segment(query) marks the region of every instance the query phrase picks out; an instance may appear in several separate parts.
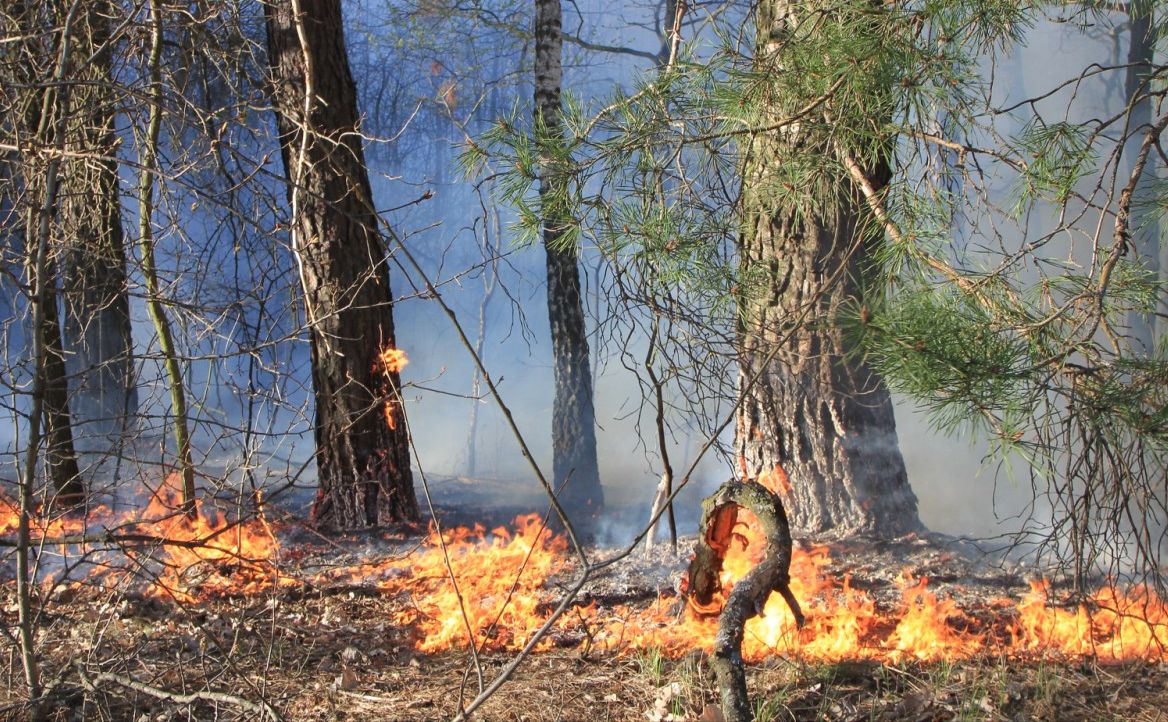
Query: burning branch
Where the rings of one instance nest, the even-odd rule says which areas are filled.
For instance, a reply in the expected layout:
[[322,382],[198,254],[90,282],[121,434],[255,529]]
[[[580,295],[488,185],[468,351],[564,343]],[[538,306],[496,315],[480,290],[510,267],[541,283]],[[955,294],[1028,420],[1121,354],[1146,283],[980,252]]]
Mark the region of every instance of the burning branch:
[[765,558],[735,585],[727,598],[720,617],[713,654],[710,660],[721,690],[722,708],[727,722],[751,722],[753,715],[746,690],[745,671],[741,650],[746,620],[761,614],[772,591],[779,591],[801,628],[805,618],[789,586],[792,543],[789,526],[781,500],[777,495],[756,482],[729,480],[704,501],[700,535],[695,556],[688,569],[689,596],[701,608],[709,608],[721,587],[720,575],[725,554],[736,536],[737,508],[742,506],[755,514],[766,538]]

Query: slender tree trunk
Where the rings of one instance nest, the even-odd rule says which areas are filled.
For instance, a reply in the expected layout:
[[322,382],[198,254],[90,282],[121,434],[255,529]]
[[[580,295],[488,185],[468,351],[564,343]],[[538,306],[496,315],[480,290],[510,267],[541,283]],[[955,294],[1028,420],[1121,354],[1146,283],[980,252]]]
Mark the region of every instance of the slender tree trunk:
[[[483,295],[479,305],[477,334],[474,346],[474,353],[479,359],[483,358],[488,322],[488,311],[498,283],[498,271],[497,264],[498,247],[484,246],[485,255],[490,254],[494,259],[484,271]],[[467,441],[466,476],[473,479],[477,472],[477,441],[479,422],[479,407],[481,403],[479,399],[482,392],[482,376],[476,366],[472,373],[471,406],[468,424]]]
[[147,65],[149,85],[149,107],[147,125],[140,152],[139,203],[139,242],[142,270],[147,292],[147,307],[157,335],[171,399],[172,429],[180,477],[181,509],[191,519],[197,517],[195,475],[184,380],[170,322],[161,298],[161,290],[155,258],[155,240],[153,229],[155,175],[159,172],[158,150],[164,101],[161,72],[161,56],[163,39],[161,11],[158,0],[150,0],[151,42]]
[[[1153,121],[1151,89],[1147,86],[1148,76],[1154,63],[1155,39],[1153,32],[1153,7],[1149,5],[1137,12],[1129,10],[1129,40],[1124,97],[1132,106],[1129,118],[1128,138],[1123,150],[1124,159],[1118,179],[1119,186],[1126,184],[1147,131]],[[1137,189],[1136,204],[1133,208],[1132,236],[1138,260],[1150,271],[1161,277],[1160,250],[1160,236],[1158,224],[1145,213],[1142,204],[1147,202],[1157,175],[1155,154],[1151,154],[1143,170]],[[1153,353],[1158,337],[1155,311],[1164,312],[1168,307],[1168,301],[1162,301],[1152,313],[1132,313],[1129,319],[1131,339],[1137,353],[1146,355]]]
[[[81,5],[72,52],[76,83],[70,93],[73,112],[67,120],[66,132],[70,147],[83,155],[66,161],[62,169],[59,220],[65,254],[63,264],[64,327],[69,369],[74,380],[73,411],[78,426],[87,432],[84,436],[113,437],[122,435],[138,405],[133,370],[129,303],[127,289],[125,236],[122,226],[114,125],[117,97],[112,88],[109,28],[114,7],[107,0],[92,0]],[[94,448],[109,446],[99,441]]]
[[[562,239],[567,211],[564,206],[565,180],[556,170],[554,161],[546,152],[539,182],[543,213],[543,237],[547,258],[547,291],[553,355],[554,393],[552,429],[553,447],[553,477],[560,501],[572,521],[587,526],[594,522],[603,509],[604,501],[597,461],[592,381],[576,246]],[[546,145],[556,145],[563,137],[561,114],[562,46],[561,28],[562,12],[559,0],[536,0],[535,27],[535,106],[537,134],[542,132]]]
[[[859,189],[846,187],[827,211],[811,217],[778,207],[766,191],[768,177],[783,160],[784,149],[795,143],[815,143],[816,139],[796,132],[757,138],[742,172],[747,216],[740,251],[743,276],[758,279],[763,287],[744,294],[741,309],[741,385],[750,385],[737,418],[736,449],[747,477],[779,479],[785,471],[790,483],[783,496],[792,527],[803,532],[858,532],[893,535],[920,528],[916,500],[908,482],[897,439],[890,396],[880,376],[849,353],[854,349],[836,322],[842,306],[856,295],[873,237],[863,237],[869,227]],[[784,0],[765,0],[759,8],[759,55],[775,52],[768,39],[782,35],[782,26],[808,11]],[[882,188],[890,175],[887,166],[867,169],[869,176]]]
[[44,458],[48,476],[56,492],[56,508],[73,508],[84,502],[85,488],[80,473],[73,437],[64,351],[62,347],[55,270],[52,260],[47,259],[42,266],[44,274],[43,278],[31,279],[37,289],[36,302],[39,308],[38,348],[43,357],[39,365],[39,373],[42,377],[43,409],[42,420],[44,432]]
[[319,488],[313,517],[324,529],[359,528],[420,518],[412,480],[407,430],[399,398],[395,397],[401,381],[396,370],[386,369],[379,360],[379,350],[396,346],[384,246],[373,210],[370,185],[359,132],[356,91],[345,50],[340,0],[274,0],[265,5],[270,69],[292,214],[292,244],[301,278],[310,330],[316,411],[316,435]]
[[[671,547],[676,554],[677,548],[677,530],[673,498],[674,488],[673,471],[667,441],[664,391],[666,379],[658,376],[653,365],[659,342],[660,317],[654,312],[647,353],[643,364],[654,394],[654,418],[657,435],[657,444],[662,466],[662,475],[658,483],[650,511],[651,524],[645,537],[646,549],[652,549],[660,526],[659,515],[664,507],[670,533]],[[661,44],[657,56],[656,67],[660,73],[676,62],[676,54],[680,45],[680,30],[685,6],[679,6],[679,0],[664,0],[662,8],[664,16],[661,31]],[[651,264],[646,269],[646,274],[653,278],[655,272]]]

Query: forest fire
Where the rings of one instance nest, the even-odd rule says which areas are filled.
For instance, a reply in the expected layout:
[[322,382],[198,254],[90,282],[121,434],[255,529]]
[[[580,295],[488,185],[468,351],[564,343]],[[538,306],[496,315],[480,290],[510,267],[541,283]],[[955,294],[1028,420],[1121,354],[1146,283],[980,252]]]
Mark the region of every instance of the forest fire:
[[[400,373],[409,362],[406,352],[392,346],[385,346],[378,354],[374,372],[382,374],[389,383],[393,374]],[[384,403],[384,415],[388,428],[392,431],[397,430],[397,412],[396,408],[400,401],[392,398]]]
[[[85,516],[60,515],[49,518],[34,514],[29,521],[35,547],[53,547],[65,558],[80,558],[112,545],[133,560],[150,553],[157,566],[139,566],[139,573],[150,568],[144,594],[189,603],[218,594],[254,594],[278,583],[292,583],[275,572],[279,549],[275,534],[261,515],[244,523],[234,523],[199,500],[194,516],[183,512],[178,477],[172,474],[152,495],[142,511],[117,514],[101,505]],[[123,583],[133,573],[116,564],[95,566],[85,579],[65,579],[72,585],[92,585],[107,588]],[[19,506],[5,498],[0,501],[0,534],[13,534],[19,523]],[[62,580],[50,572],[43,581],[48,585]]]
[[[182,514],[171,483],[155,492],[147,508],[135,517],[118,519],[103,508],[86,520],[66,519],[34,525],[35,533],[47,540],[99,527],[117,530],[111,538],[131,539],[161,549],[160,572],[147,584],[146,595],[189,603],[219,595],[250,595],[283,584],[371,583],[381,595],[401,602],[390,621],[412,631],[416,650],[425,653],[465,649],[472,638],[480,651],[519,650],[548,618],[555,598],[548,581],[572,569],[565,539],[546,530],[538,514],[517,517],[514,529],[457,528],[431,532],[421,549],[381,564],[360,564],[302,578],[280,569],[277,536],[263,519],[232,525],[217,512],[200,509],[195,519]],[[750,661],[781,654],[813,661],[867,660],[893,662],[965,659],[987,654],[1019,658],[1092,658],[1105,662],[1168,659],[1162,643],[1168,636],[1168,605],[1144,589],[1102,588],[1087,605],[1069,609],[1052,606],[1049,584],[1035,581],[1022,600],[998,599],[971,611],[929,589],[927,578],[899,577],[900,604],[884,609],[870,593],[854,588],[849,578],[836,580],[826,572],[832,553],[825,547],[794,550],[790,584],[808,619],[801,631],[778,594],[772,595],[762,615],[748,622],[742,655]],[[542,648],[588,638],[593,650],[619,654],[650,648],[672,657],[713,646],[717,616],[665,595],[652,604],[581,605],[560,620],[555,633],[541,642]],[[760,535],[747,512],[741,512],[734,547],[726,556],[722,579],[725,592],[754,565]],[[85,583],[106,587],[121,581],[126,572],[96,572]],[[6,502],[0,528],[15,529],[14,507]]]
[[233,524],[216,511],[207,511],[204,504],[197,503],[194,517],[182,512],[176,484],[168,480],[152,496],[139,521],[129,527],[136,532],[143,532],[163,540],[163,571],[150,587],[155,593],[173,595],[185,601],[194,601],[196,597],[189,593],[187,576],[197,569],[216,568],[231,572],[202,575],[198,582],[200,594],[205,595],[220,593],[254,593],[266,589],[279,579],[274,563],[278,556],[279,547],[275,537],[262,515],[246,523]]

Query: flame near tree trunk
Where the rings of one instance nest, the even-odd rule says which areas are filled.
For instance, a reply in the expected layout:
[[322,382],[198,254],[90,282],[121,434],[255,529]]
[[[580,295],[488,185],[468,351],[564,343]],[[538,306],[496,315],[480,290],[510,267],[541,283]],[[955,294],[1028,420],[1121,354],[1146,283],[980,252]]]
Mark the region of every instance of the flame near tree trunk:
[[[384,377],[388,386],[395,391],[394,380],[408,363],[408,357],[404,351],[387,345],[379,354],[377,368]],[[397,430],[397,418],[400,413],[399,406],[400,400],[396,398],[391,398],[385,401],[384,413],[387,426],[392,432]]]
[[[179,479],[172,475],[141,513],[117,515],[101,508],[87,518],[36,519],[32,535],[66,554],[93,554],[92,545],[59,542],[103,527],[110,530],[101,545],[114,540],[135,560],[133,566],[161,570],[144,584],[150,595],[191,604],[217,595],[255,595],[274,587],[356,582],[375,585],[383,596],[400,602],[390,621],[413,629],[415,649],[426,653],[465,649],[472,643],[481,651],[514,651],[523,647],[548,616],[557,600],[551,578],[569,570],[572,560],[563,537],[552,533],[535,514],[518,518],[513,529],[457,528],[431,534],[421,548],[403,558],[331,569],[305,579],[281,570],[278,538],[263,518],[235,524],[201,503],[194,519],[180,512]],[[868,593],[827,573],[831,560],[827,547],[792,550],[789,589],[806,617],[802,629],[781,594],[770,594],[760,614],[745,623],[741,657],[748,662],[781,655],[816,662],[867,660],[886,662],[956,660],[990,654],[1018,658],[1093,659],[1103,663],[1139,660],[1168,661],[1168,605],[1148,589],[1104,587],[1081,607],[1052,606],[1049,585],[1036,581],[1020,600],[1000,599],[971,611],[929,589],[926,578],[901,575],[899,604],[890,610]],[[689,603],[678,616],[676,599],[667,594],[652,604],[582,605],[561,619],[554,638],[543,639],[543,649],[571,638],[589,639],[593,650],[619,654],[650,648],[672,657],[715,648],[718,614],[735,583],[757,565],[766,543],[753,514],[740,508],[732,522],[722,566],[707,609]],[[123,587],[132,580],[117,564],[100,564],[83,583],[86,587]],[[0,503],[0,534],[11,534],[20,519],[16,504]]]

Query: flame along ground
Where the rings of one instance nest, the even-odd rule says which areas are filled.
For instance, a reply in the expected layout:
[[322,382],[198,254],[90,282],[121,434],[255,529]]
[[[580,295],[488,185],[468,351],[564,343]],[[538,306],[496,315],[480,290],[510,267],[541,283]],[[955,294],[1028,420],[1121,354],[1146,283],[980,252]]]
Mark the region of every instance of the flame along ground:
[[[167,483],[140,514],[120,517],[98,509],[87,519],[34,523],[34,541],[108,529],[157,551],[156,575],[144,582],[147,593],[191,603],[217,595],[252,595],[276,586],[351,581],[375,585],[383,595],[399,601],[391,622],[413,628],[418,651],[466,650],[470,638],[483,650],[514,650],[523,646],[547,617],[558,597],[546,584],[553,575],[572,571],[566,540],[544,529],[540,516],[518,517],[514,529],[455,528],[431,533],[422,546],[402,559],[337,569],[309,578],[296,578],[281,570],[278,537],[262,518],[237,525],[201,508],[195,520],[179,513],[173,485]],[[831,561],[827,548],[794,551],[791,586],[808,616],[805,628],[799,631],[780,597],[773,595],[762,616],[748,622],[743,652],[746,659],[757,660],[775,655],[796,656],[809,661],[872,660],[884,661],[960,659],[986,655],[1075,658],[1088,656],[1104,662],[1168,659],[1161,642],[1168,639],[1168,605],[1145,590],[1101,589],[1087,608],[1067,609],[1049,606],[1047,586],[1036,582],[1021,600],[1002,599],[972,613],[929,590],[926,580],[903,576],[899,609],[882,611],[870,595],[824,573]],[[717,619],[678,605],[676,598],[664,597],[651,605],[579,606],[559,620],[557,635],[589,639],[593,650],[616,654],[651,648],[673,656],[712,647]],[[752,566],[757,534],[744,511],[740,530],[745,546],[736,545],[727,558],[722,578],[726,590]],[[83,583],[107,587],[126,584],[126,571],[101,571]],[[0,530],[9,535],[15,528],[15,508],[5,501]],[[75,557],[84,551],[83,544],[60,548]],[[142,552],[124,548],[141,563]]]
[[[196,513],[193,517],[181,512],[180,480],[173,474],[151,494],[146,507],[137,513],[114,514],[108,507],[98,506],[83,517],[55,514],[49,519],[37,514],[30,517],[31,545],[48,560],[55,554],[61,561],[42,575],[42,583],[47,586],[63,582],[112,587],[140,577],[146,594],[188,603],[213,594],[253,594],[277,584],[296,583],[276,573],[279,547],[275,534],[262,516],[242,524],[232,523],[216,510],[208,511],[203,501],[196,501]],[[19,507],[11,500],[0,498],[0,535],[13,536],[19,525]],[[90,570],[86,580],[58,578],[73,565]],[[110,556],[119,552],[124,558],[116,561]],[[94,564],[78,565],[82,559],[90,559]],[[102,554],[93,550],[113,548]]]

